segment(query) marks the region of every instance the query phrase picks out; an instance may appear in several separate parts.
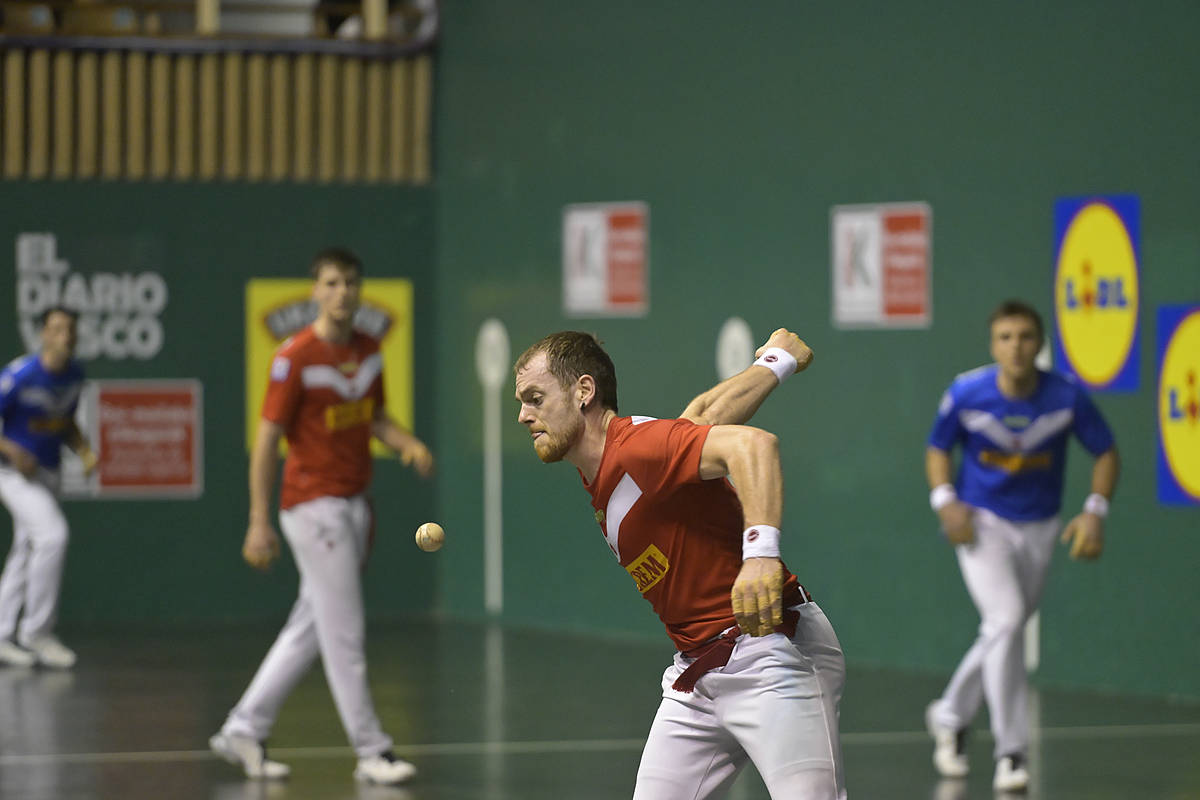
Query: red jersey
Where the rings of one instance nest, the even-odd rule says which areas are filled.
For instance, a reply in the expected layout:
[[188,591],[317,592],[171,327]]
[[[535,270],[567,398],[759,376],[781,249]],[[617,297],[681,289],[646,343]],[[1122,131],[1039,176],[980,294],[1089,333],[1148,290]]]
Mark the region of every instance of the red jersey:
[[284,427],[289,446],[280,493],[280,506],[284,509],[321,496],[347,497],[364,491],[370,482],[372,466],[370,450],[371,426],[377,409],[384,407],[382,364],[378,341],[356,330],[348,344],[342,345],[324,341],[308,326],[282,344],[273,361],[261,417]]
[[[686,420],[659,420],[643,417],[618,417],[609,422],[601,464],[592,483],[584,481],[609,548],[632,577],[637,588],[651,604],[679,651],[688,651],[713,638],[735,624],[730,597],[732,586],[742,567],[742,533],[745,528],[741,503],[728,479],[701,480],[699,473],[701,452],[711,426],[700,426]],[[805,599],[797,580],[785,567],[784,608],[800,604]]]

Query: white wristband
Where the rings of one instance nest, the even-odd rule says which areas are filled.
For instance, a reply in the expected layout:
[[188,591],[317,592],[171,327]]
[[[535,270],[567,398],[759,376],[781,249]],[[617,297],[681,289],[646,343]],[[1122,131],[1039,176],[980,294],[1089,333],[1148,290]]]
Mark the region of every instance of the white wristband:
[[1091,493],[1085,500],[1083,507],[1084,511],[1095,515],[1103,519],[1108,515],[1109,509],[1109,500],[1101,494],[1097,493]]
[[775,527],[763,525],[755,525],[745,530],[743,534],[743,543],[742,547],[743,559],[758,557],[771,557],[778,558],[780,554],[780,530]]
[[785,379],[796,371],[798,365],[797,361],[792,355],[782,348],[776,347],[769,347],[763,353],[753,364],[765,367],[773,372],[778,382],[782,383]]
[[935,512],[958,499],[955,488],[952,484],[946,483],[936,487],[931,491],[929,501],[931,507]]

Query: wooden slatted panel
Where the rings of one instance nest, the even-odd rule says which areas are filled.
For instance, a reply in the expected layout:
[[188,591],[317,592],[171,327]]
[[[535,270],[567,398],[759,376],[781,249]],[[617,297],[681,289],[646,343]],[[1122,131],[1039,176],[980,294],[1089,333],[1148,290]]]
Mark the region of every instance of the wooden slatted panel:
[[50,55],[47,49],[36,49],[29,53],[28,64],[28,81],[29,103],[28,138],[29,142],[27,170],[27,177],[34,179],[43,179],[48,176],[50,156],[50,102],[51,98],[50,85]]
[[194,177],[196,144],[195,127],[195,57],[186,55],[177,56],[174,66],[174,155],[173,176],[179,180],[190,180]]
[[126,55],[125,99],[126,119],[126,177],[132,180],[143,180],[146,172],[146,54],[142,52],[131,52]]
[[432,95],[432,58],[426,54],[416,57],[413,67],[412,121],[413,149],[411,177],[414,183],[425,184],[429,182],[431,173],[430,138]]
[[267,140],[266,129],[267,95],[267,67],[266,56],[262,54],[253,54],[248,57],[246,68],[247,74],[246,98],[247,102],[246,137],[246,179],[253,181],[261,181],[266,173]]
[[222,175],[225,179],[236,179],[242,177],[244,169],[244,155],[245,135],[243,111],[244,91],[243,86],[244,56],[240,53],[225,53],[223,61],[223,144]]
[[269,175],[272,180],[279,181],[288,178],[291,166],[289,155],[290,113],[293,106],[290,94],[291,83],[289,79],[292,67],[289,57],[285,55],[275,55],[271,57],[270,78],[271,112],[269,118],[269,137],[270,143],[269,166]]
[[21,50],[9,50],[4,57],[4,174],[6,178],[19,178],[25,173],[25,117],[24,113],[26,84],[25,77],[25,52]]
[[200,88],[199,93],[199,134],[198,175],[201,180],[212,180],[217,177],[219,160],[221,90],[220,81],[220,57],[213,52],[200,56],[199,71]]
[[296,181],[310,181],[314,174],[314,137],[313,133],[314,119],[314,83],[315,57],[309,53],[297,57],[294,62],[295,93],[294,118],[295,145],[293,175]]
[[173,57],[167,54],[22,51],[4,52],[3,169],[4,177],[116,178],[193,180],[198,163],[201,178],[298,180],[428,183],[432,176],[431,149],[432,61],[429,55],[394,62],[307,55],[293,56],[232,53]]
[[94,178],[97,174],[99,126],[99,66],[97,54],[93,52],[82,52],[77,58],[77,115],[76,168],[75,173],[78,178]]
[[385,66],[380,60],[372,60],[366,64],[365,117],[365,130],[363,176],[366,181],[379,182],[383,177],[384,114],[387,97],[385,90]]
[[387,32],[387,0],[363,0],[362,5],[363,32],[366,39],[371,40],[376,40],[384,38]]
[[388,77],[387,173],[387,177],[394,182],[403,182],[409,178],[409,122],[410,88],[409,82],[410,64],[408,60],[397,60],[390,65]]
[[363,128],[361,116],[363,104],[362,89],[362,60],[348,57],[342,64],[342,103],[339,113],[342,124],[341,140],[342,181],[354,182],[360,179],[361,143]]
[[116,50],[103,53],[102,62],[102,110],[101,174],[104,179],[114,180],[120,178],[122,171],[122,152],[124,148],[122,125],[123,108],[122,101],[122,54]]
[[158,53],[151,58],[151,118],[150,175],[153,180],[164,180],[169,176],[171,164],[171,129],[172,111],[171,75],[173,63],[170,54]]
[[335,179],[337,166],[337,143],[336,139],[338,114],[337,93],[338,86],[339,60],[337,56],[326,54],[321,56],[319,62],[317,115],[318,133],[317,139],[318,151],[317,161],[318,167],[317,176],[320,181],[327,182]]
[[75,123],[74,114],[76,94],[75,81],[75,54],[71,51],[63,50],[55,53],[53,69],[54,121],[54,136],[52,160],[52,173],[54,178],[65,181],[73,176],[74,160],[74,131]]

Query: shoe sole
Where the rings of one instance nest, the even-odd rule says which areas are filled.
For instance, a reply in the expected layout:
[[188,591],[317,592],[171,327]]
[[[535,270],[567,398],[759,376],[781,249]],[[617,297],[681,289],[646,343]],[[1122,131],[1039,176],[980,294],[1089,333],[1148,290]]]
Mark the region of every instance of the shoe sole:
[[36,660],[28,661],[22,661],[7,659],[2,659],[0,662],[0,667],[9,668],[27,669],[36,666]]
[[290,767],[280,774],[269,775],[262,771],[256,773],[248,769],[243,759],[232,749],[225,748],[218,744],[218,738],[215,736],[209,739],[209,748],[212,753],[233,766],[240,768],[247,778],[267,780],[284,780],[290,776]]
[[416,775],[416,769],[414,768],[404,775],[390,781],[385,781],[377,780],[363,773],[356,769],[354,773],[354,778],[360,782],[373,785],[386,786],[397,785],[408,782]]
[[1003,792],[1023,792],[1027,791],[1029,784],[1028,777],[1024,780],[1011,782],[1000,782],[1002,783],[993,782],[993,790]]

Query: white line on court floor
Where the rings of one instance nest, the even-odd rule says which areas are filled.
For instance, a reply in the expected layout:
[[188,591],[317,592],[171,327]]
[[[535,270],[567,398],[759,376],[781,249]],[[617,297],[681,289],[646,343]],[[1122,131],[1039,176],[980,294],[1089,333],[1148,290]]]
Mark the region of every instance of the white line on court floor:
[[[407,757],[455,755],[522,754],[540,754],[560,752],[596,752],[638,750],[644,745],[644,738],[499,742],[477,742],[403,745],[396,748]],[[0,766],[28,766],[58,764],[152,763],[202,761],[216,758],[209,750],[0,755]],[[1143,737],[1200,736],[1200,723],[1150,724],[1099,726],[1067,726],[1043,728],[1036,733],[1042,738],[1059,740]],[[890,731],[886,732],[849,732],[840,736],[843,746],[907,744],[926,741],[929,735],[923,731]],[[350,757],[353,751],[347,746],[271,748],[270,755],[283,760],[297,760]],[[987,739],[990,733],[980,730],[977,735]]]

